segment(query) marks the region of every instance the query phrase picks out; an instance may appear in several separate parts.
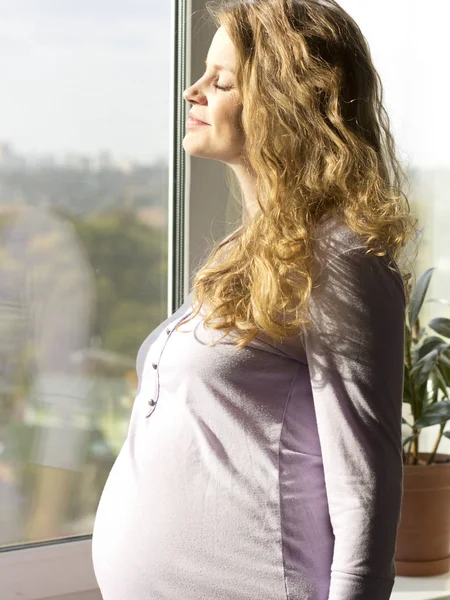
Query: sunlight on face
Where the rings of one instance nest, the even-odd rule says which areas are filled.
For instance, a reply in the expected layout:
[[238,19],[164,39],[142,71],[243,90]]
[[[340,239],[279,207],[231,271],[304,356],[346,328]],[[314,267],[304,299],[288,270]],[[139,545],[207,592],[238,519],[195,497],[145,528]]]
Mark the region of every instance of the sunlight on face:
[[241,163],[241,153],[243,146],[243,133],[239,126],[239,117],[242,109],[237,90],[234,72],[236,68],[236,53],[234,45],[228,35],[225,28],[221,26],[216,32],[211,43],[207,58],[207,67],[203,76],[183,93],[184,99],[192,105],[191,112],[193,116],[207,124],[188,127],[183,142],[183,149],[191,155],[206,158],[212,158],[231,165]]

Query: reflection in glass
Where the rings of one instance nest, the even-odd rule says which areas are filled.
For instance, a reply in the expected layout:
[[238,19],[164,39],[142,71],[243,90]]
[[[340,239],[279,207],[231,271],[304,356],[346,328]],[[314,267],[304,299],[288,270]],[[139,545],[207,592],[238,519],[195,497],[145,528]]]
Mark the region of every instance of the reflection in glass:
[[[167,237],[167,206],[168,176],[165,133],[168,127],[169,57],[159,52],[157,62],[151,44],[169,46],[169,6],[120,2],[108,7],[96,0],[84,6],[67,3],[41,3],[24,11],[12,0],[2,6],[2,69],[9,93],[2,95],[0,108],[7,117],[0,139],[0,548],[91,533],[95,513],[104,484],[126,436],[137,384],[135,367],[137,350],[149,332],[166,317]],[[157,78],[159,93],[155,99],[151,82]],[[156,123],[149,105],[161,116]]]

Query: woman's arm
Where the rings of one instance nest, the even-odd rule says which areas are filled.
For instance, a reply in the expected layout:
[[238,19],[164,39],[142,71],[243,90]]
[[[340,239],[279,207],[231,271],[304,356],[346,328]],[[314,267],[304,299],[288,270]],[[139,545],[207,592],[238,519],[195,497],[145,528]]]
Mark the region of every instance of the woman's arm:
[[305,333],[305,344],[321,448],[330,517],[335,539],[329,600],[389,600],[395,577],[394,555],[401,508],[403,475],[401,422],[402,410],[404,355],[405,298],[401,276],[387,268],[388,258],[366,255],[362,246],[343,251],[323,266],[318,287],[313,289],[310,302],[311,329]]

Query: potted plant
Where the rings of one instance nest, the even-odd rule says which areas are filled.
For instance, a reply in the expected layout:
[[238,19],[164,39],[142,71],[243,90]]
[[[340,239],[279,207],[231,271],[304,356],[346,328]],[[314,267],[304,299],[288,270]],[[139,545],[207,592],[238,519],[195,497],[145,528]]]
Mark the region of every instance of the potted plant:
[[[403,401],[411,407],[411,419],[402,419],[403,424],[409,427],[409,433],[403,440],[403,463],[404,473],[402,506],[395,557],[396,573],[401,576],[428,576],[446,573],[450,570],[450,454],[441,454],[437,452],[439,444],[444,436],[450,439],[450,430],[444,431],[450,417],[450,319],[434,318],[427,325],[436,336],[420,325],[419,316],[434,269],[430,268],[421,275],[411,296],[408,308],[405,329],[405,352]],[[430,452],[419,452],[420,435],[424,428],[439,424],[439,432]]]

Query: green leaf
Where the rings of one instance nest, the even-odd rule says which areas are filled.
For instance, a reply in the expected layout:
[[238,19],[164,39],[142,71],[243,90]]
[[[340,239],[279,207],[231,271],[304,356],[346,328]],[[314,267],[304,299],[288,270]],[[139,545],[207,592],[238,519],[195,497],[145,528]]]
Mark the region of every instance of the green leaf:
[[402,417],[402,423],[410,427],[411,427],[413,426],[409,423]]
[[417,282],[414,290],[411,296],[408,312],[409,325],[412,329],[416,321],[423,303],[425,296],[427,292],[431,277],[435,268],[428,269],[422,274]]
[[416,388],[415,392],[416,398],[416,406],[415,408],[417,412],[414,413],[417,419],[422,415],[425,408],[428,404],[428,380],[426,380]]
[[450,401],[441,401],[427,406],[423,411],[422,416],[415,422],[414,426],[418,428],[423,428],[438,424],[444,423],[450,419]]
[[449,385],[445,379],[438,365],[435,365],[433,372],[436,378],[436,383],[438,384],[438,388],[441,389],[441,390],[446,398],[449,399],[448,393],[447,390],[448,385]]
[[436,363],[437,351],[433,350],[430,354],[416,362],[410,371],[410,375],[413,376],[415,384],[419,386],[426,383],[430,374]]
[[428,325],[429,327],[444,337],[450,338],[450,319],[440,317],[431,320]]
[[414,439],[416,436],[417,438],[418,433],[411,435],[403,439],[402,444],[404,446]]
[[418,350],[418,354],[420,358],[421,358],[427,354],[436,347],[447,346],[440,337],[434,336],[430,336],[425,338]]
[[[418,367],[425,364],[430,362],[435,363],[439,353],[439,348],[434,348],[429,352],[425,355],[420,358],[421,359],[416,360],[413,369],[417,370]],[[420,355],[420,353],[417,354]]]
[[438,362],[448,367],[450,367],[450,359],[445,356],[444,354],[440,354],[438,358]]
[[448,431],[443,432],[443,436],[444,436],[450,439],[450,430]]
[[[440,365],[439,363],[439,368],[445,380],[450,387],[450,366],[447,366],[441,363]],[[445,356],[448,357],[448,355]]]
[[432,390],[431,397],[429,400],[429,403],[433,403],[438,401],[438,396],[440,387],[439,386],[439,382],[437,378],[436,371],[434,368],[430,374],[429,380],[431,383]]

